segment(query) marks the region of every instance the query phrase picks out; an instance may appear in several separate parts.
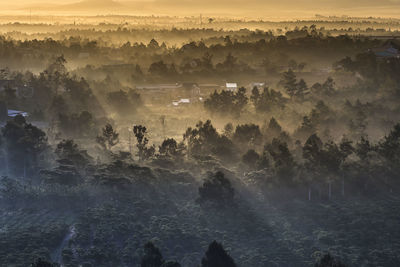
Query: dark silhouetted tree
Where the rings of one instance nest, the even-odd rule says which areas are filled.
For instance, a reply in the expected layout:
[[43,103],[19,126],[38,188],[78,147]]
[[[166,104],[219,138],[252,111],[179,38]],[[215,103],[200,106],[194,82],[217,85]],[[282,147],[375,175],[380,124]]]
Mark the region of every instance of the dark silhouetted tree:
[[273,138],[277,138],[281,135],[282,131],[282,128],[278,122],[274,117],[272,117],[269,122],[268,125],[264,124],[262,131],[264,138],[269,141],[272,141]]
[[163,62],[165,61],[159,61],[151,64],[149,68],[149,72],[151,75],[158,76],[162,77],[168,75],[169,71],[169,69],[168,65]]
[[178,262],[174,261],[167,261],[160,267],[181,267],[181,266]]
[[255,87],[252,92],[251,99],[254,105],[257,112],[264,112],[264,113],[272,111],[275,109],[284,109],[287,101],[287,99],[283,97],[281,93],[278,91],[273,90],[275,89],[270,89],[266,86],[260,94],[259,89]]
[[250,169],[255,169],[257,166],[259,162],[260,158],[260,156],[255,150],[251,149],[250,148],[242,157],[242,162],[247,165]]
[[385,158],[386,158],[391,165],[392,168],[400,168],[400,123],[397,123],[393,128],[388,135],[385,136],[383,140],[379,143],[378,148],[379,153]]
[[175,139],[171,138],[167,138],[169,139],[165,139],[159,148],[159,152],[160,156],[164,157],[168,157],[176,159],[180,159],[184,156],[184,152],[185,148],[183,143],[178,144]]
[[159,147],[159,151],[160,155],[171,156],[175,156],[177,152],[178,146],[177,142],[172,138],[167,138],[169,139],[164,140],[162,144]]
[[280,140],[281,139],[274,138],[271,143],[266,146],[265,149],[270,154],[274,161],[274,166],[279,178],[283,179],[286,184],[291,184],[294,174],[295,162],[292,155],[289,150],[287,143]]
[[145,126],[139,125],[134,125],[133,130],[134,134],[137,140],[138,156],[140,161],[146,160],[154,156],[155,151],[155,147],[153,146],[147,147],[149,141],[147,137],[146,138],[147,133],[147,129]]
[[242,125],[237,126],[233,135],[233,140],[241,145],[250,146],[259,145],[262,140],[262,135],[259,126],[254,124],[246,124]]
[[149,42],[148,46],[149,48],[154,49],[159,48],[159,43],[154,39],[153,39]]
[[19,115],[7,122],[7,124],[2,129],[8,160],[13,170],[13,174],[18,175],[26,174],[28,170],[36,173],[38,166],[38,158],[41,153],[45,151],[48,147],[46,134],[41,130],[31,124],[27,123],[24,117]]
[[329,253],[325,255],[313,266],[316,267],[345,267],[347,266],[338,260],[334,258],[333,258]]
[[164,260],[160,251],[152,242],[149,242],[144,245],[144,254],[141,261],[141,267],[160,267],[164,264]]
[[235,192],[229,180],[225,178],[224,173],[218,171],[217,173],[209,175],[204,181],[203,185],[199,189],[199,198],[198,200],[201,204],[210,202],[216,205],[221,206],[232,206],[234,203],[234,198]]
[[317,130],[316,127],[315,123],[311,120],[309,116],[304,116],[303,119],[303,121],[298,129],[295,130],[294,136],[299,139],[305,140],[306,139],[313,134],[315,134],[316,130]]
[[136,112],[138,107],[142,105],[140,94],[139,94],[134,90],[131,89],[128,93],[124,91],[121,90],[113,92],[109,92],[107,95],[107,101],[111,108],[118,113],[118,115],[122,116],[126,116],[131,115],[131,114]]
[[96,129],[96,122],[91,113],[87,111],[84,111],[78,114],[75,113],[71,114],[65,114],[59,113],[59,126],[61,133],[65,136],[80,138],[87,137],[95,137],[97,132]]
[[309,89],[304,79],[302,79],[297,83],[296,87],[296,91],[295,98],[296,96],[299,100],[303,100],[305,96],[308,92]]
[[76,167],[80,167],[81,168],[85,166],[90,162],[91,158],[87,153],[88,152],[80,150],[78,145],[72,140],[62,140],[61,142],[57,144],[55,151],[56,154],[60,160],[68,160],[71,162],[73,162]]
[[225,250],[221,244],[215,241],[213,241],[209,246],[206,252],[204,257],[202,259],[201,266],[204,267],[236,267],[236,265],[234,261],[231,257]]
[[96,141],[103,149],[107,150],[111,150],[113,146],[117,145],[119,142],[119,135],[113,128],[111,124],[106,124],[104,128],[102,130],[102,135],[100,135],[96,137]]
[[216,129],[212,124],[210,120],[207,120],[204,124],[201,120],[196,126],[196,128],[188,128],[184,136],[184,140],[187,144],[189,154],[194,155],[208,154],[212,153],[212,149],[219,143],[220,137]]
[[239,117],[243,111],[248,102],[248,98],[246,94],[246,89],[242,87],[235,92],[224,90],[219,93],[216,91],[210,95],[210,96],[204,103],[205,109],[213,114],[223,115],[228,116]]
[[297,95],[297,89],[298,89],[296,76],[292,69],[287,70],[289,71],[283,73],[283,76],[280,82],[286,91],[286,93],[291,97],[295,97],[293,96]]
[[367,137],[362,136],[355,146],[355,152],[358,157],[362,160],[365,161],[367,158],[369,153],[374,149],[372,145],[370,143]]
[[39,257],[36,261],[29,266],[34,267],[56,267],[56,265],[52,263],[47,261],[40,258]]
[[231,123],[227,123],[224,127],[224,135],[229,138],[232,138],[234,127],[233,129],[233,124]]

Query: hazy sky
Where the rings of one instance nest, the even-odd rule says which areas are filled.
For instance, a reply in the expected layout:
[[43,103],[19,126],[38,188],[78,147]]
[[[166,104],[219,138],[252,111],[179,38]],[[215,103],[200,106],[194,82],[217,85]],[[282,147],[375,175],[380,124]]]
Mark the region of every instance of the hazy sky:
[[[394,4],[399,4],[400,0],[311,0],[313,1],[305,0],[260,0],[258,1],[250,1],[250,2],[255,2],[272,4],[272,5],[284,2],[292,3],[292,4],[300,6],[304,3],[308,3],[313,2],[317,6],[328,4],[335,5],[343,5],[352,6],[356,7],[361,4],[370,6]],[[11,1],[7,0],[0,0],[0,4],[3,6],[11,3],[18,4],[24,4],[51,3],[69,3],[80,2],[80,0],[59,0],[55,1],[43,0],[15,0]],[[182,0],[162,0],[165,2],[178,2],[183,3],[200,2],[204,1]],[[234,2],[232,3],[238,4],[242,3],[244,5],[249,2],[248,0],[234,0],[228,2]],[[114,0],[117,2],[137,2],[142,0]],[[98,1],[101,2],[106,0],[89,0],[94,2]],[[222,2],[224,1],[218,0],[214,0],[211,2]]]
[[[360,5],[367,6],[376,6],[393,5],[400,4],[400,0],[249,0],[232,0],[228,1],[222,0],[203,1],[185,0],[152,0],[158,2],[175,2],[183,4],[209,2],[230,2],[236,5],[245,5],[251,2],[263,4],[280,5],[278,4],[286,3],[301,7],[301,5],[306,4],[312,3],[316,6],[323,6],[327,5],[334,6],[346,6],[359,7]],[[59,0],[55,1],[45,0],[0,0],[0,5],[4,6],[12,4],[31,4],[54,3],[74,3],[82,1],[102,2],[111,0]],[[119,2],[139,2],[144,0],[113,0]]]
[[[47,10],[56,12],[62,9],[69,12],[76,11],[94,12],[99,13],[106,12],[117,13],[142,12],[147,14],[152,13],[171,14],[176,15],[201,13],[229,14],[239,16],[251,15],[253,14],[259,16],[278,15],[287,16],[305,14],[309,15],[318,13],[322,14],[343,15],[384,16],[400,17],[400,0],[56,0],[0,0],[0,9],[23,8],[35,8],[39,11]],[[57,9],[56,5],[66,5],[65,7]],[[113,1],[117,3],[121,3],[123,5],[113,5]]]

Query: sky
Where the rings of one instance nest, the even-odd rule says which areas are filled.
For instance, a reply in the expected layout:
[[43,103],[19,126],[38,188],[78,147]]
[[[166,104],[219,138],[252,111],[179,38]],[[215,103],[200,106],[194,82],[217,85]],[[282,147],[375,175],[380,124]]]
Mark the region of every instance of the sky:
[[[351,6],[356,7],[360,5],[373,6],[381,6],[391,4],[400,4],[400,0],[311,0],[313,1],[307,0],[261,0],[255,1],[239,0],[234,0],[230,1],[225,2],[231,2],[238,5],[242,4],[245,5],[249,2],[254,2],[272,4],[272,5],[284,2],[300,6],[305,3],[314,3],[315,6],[331,5],[338,6]],[[11,1],[7,0],[0,0],[1,5],[5,6],[11,3],[16,4],[26,4],[51,3],[73,3],[81,1],[79,0],[59,0],[55,1],[45,0],[15,0]],[[177,2],[181,3],[200,2],[205,2],[203,1],[183,0],[158,0],[161,2]],[[141,0],[114,0],[120,2],[137,2]],[[205,1],[206,2],[224,2],[220,0],[214,0],[212,1]],[[100,2],[105,0],[97,0]]]
[[327,15],[350,15],[373,16],[383,16],[400,17],[400,0],[59,0],[55,1],[47,0],[0,0],[0,9],[6,10],[25,9],[31,9],[43,12],[57,12],[61,10],[65,12],[93,12],[97,14],[102,13],[133,13],[137,14],[141,12],[146,14],[187,15],[202,13],[205,14],[214,14],[244,16],[256,15],[258,17],[276,15],[288,16],[320,14]]

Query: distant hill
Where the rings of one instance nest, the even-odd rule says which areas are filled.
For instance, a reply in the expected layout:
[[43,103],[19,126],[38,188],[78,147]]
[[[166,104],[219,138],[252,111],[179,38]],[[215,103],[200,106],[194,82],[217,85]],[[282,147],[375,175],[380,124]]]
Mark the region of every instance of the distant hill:
[[122,4],[117,2],[113,0],[85,0],[80,2],[69,4],[63,5],[59,7],[61,9],[71,11],[87,11],[104,10],[120,8],[124,7],[123,6]]
[[77,1],[76,3],[64,4],[41,4],[33,5],[29,8],[33,10],[49,11],[60,12],[86,12],[84,13],[91,12],[113,12],[125,8],[125,5],[113,0],[84,0],[82,1]]

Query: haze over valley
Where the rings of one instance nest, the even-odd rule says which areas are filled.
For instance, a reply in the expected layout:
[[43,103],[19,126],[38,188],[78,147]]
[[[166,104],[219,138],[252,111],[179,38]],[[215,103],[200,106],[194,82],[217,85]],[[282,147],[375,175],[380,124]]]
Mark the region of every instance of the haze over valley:
[[317,1],[271,0],[204,0],[71,0],[57,1],[15,0],[0,2],[0,266],[65,267],[85,266],[200,267],[288,267],[400,266],[400,31],[400,0]]

